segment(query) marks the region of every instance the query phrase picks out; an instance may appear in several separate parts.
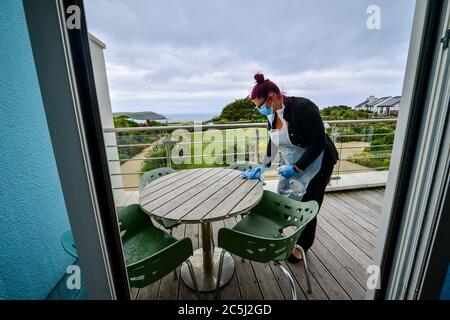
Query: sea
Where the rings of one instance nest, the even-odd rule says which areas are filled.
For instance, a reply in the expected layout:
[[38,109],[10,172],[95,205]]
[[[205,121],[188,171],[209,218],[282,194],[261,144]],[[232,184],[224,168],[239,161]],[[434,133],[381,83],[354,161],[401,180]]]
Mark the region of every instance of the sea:
[[[208,121],[215,117],[219,115],[219,113],[179,113],[175,114],[164,114],[164,116],[168,118],[167,122],[171,123],[182,122],[192,122],[196,121],[203,122]],[[145,121],[138,120],[132,119],[135,121],[139,123],[145,123]]]
[[177,122],[183,122],[187,121],[191,122],[196,121],[207,121],[212,119],[213,118],[218,116],[220,114],[214,113],[180,113],[178,114],[165,114],[165,115],[168,119],[169,124],[170,123]]

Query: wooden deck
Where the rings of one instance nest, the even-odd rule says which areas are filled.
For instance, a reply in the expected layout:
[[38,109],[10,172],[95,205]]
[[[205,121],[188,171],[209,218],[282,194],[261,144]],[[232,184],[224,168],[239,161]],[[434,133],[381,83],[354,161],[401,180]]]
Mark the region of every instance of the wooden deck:
[[[371,264],[379,224],[384,193],[384,188],[367,190],[333,193],[327,193],[318,216],[318,225],[314,245],[307,254],[307,260],[311,274],[312,294],[307,294],[306,289],[306,283],[302,264],[295,264],[285,263],[296,279],[298,299],[340,299],[344,300],[353,299],[364,299],[366,290],[367,266]],[[231,281],[220,292],[220,299],[291,299],[289,284],[279,268],[271,264],[266,264],[244,261],[238,257],[234,257],[235,265],[235,272]],[[139,290],[133,289],[133,298],[147,300],[162,299],[196,299],[195,293],[181,282],[179,275],[175,280],[173,274],[169,275],[145,288]],[[199,245],[199,225],[191,224],[181,226],[174,230],[174,236],[178,238],[187,237],[192,238],[195,250]],[[236,222],[235,218],[213,223],[215,238],[219,229],[223,227],[231,228]],[[213,293],[204,293],[202,299],[213,299]]]

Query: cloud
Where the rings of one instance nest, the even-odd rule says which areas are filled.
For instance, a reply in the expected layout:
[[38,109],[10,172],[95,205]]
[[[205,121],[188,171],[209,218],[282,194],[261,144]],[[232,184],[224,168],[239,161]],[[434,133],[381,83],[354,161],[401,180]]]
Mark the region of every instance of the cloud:
[[392,1],[376,1],[382,10],[382,30],[372,32],[366,28],[366,8],[375,1],[358,0],[284,1],[249,0],[245,1],[231,0],[167,0],[153,1],[91,0],[86,2],[89,30],[107,44],[105,52],[113,109],[130,111],[149,110],[165,113],[203,111],[217,112],[227,103],[248,94],[254,81],[252,77],[255,72],[262,71],[289,94],[306,96],[322,107],[335,104],[356,104],[369,95],[396,95],[401,93],[413,12],[414,0]]

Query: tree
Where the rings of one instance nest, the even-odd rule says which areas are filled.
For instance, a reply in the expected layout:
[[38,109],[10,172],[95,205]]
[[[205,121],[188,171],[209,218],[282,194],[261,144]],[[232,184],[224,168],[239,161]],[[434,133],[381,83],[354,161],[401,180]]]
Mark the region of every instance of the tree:
[[320,110],[321,115],[326,120],[346,120],[365,119],[372,118],[367,111],[355,110],[350,107],[343,105],[338,106],[331,106]]
[[[118,145],[119,157],[121,159],[128,159],[133,157],[145,149],[141,146],[133,146],[136,144],[149,144],[159,139],[158,135],[150,131],[145,131],[143,132],[120,132],[116,133],[116,137]],[[131,119],[126,115],[122,115],[113,118],[115,128],[129,128],[145,126],[149,125],[156,126],[164,126],[167,125],[156,121],[147,121],[147,123],[142,125],[136,122]]]
[[214,123],[221,122],[219,123],[234,122],[250,122],[259,122],[266,121],[266,117],[262,115],[256,110],[253,102],[248,98],[239,99],[229,104],[224,107],[221,113],[218,117],[212,119]]
[[117,116],[119,117],[114,117],[114,127],[117,128],[138,127],[140,125],[136,122],[132,120],[127,116]]
[[163,123],[155,120],[150,120],[148,118],[143,126],[155,127],[160,126],[168,126],[168,124],[167,123]]

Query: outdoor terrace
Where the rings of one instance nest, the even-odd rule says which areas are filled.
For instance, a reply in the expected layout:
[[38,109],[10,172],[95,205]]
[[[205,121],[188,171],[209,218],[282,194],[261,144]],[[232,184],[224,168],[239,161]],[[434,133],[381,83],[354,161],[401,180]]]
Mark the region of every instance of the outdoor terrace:
[[[396,119],[368,119],[362,120],[328,121],[328,134],[334,140],[341,159],[336,165],[319,215],[315,242],[307,256],[313,293],[307,293],[303,264],[283,263],[294,275],[299,299],[364,299],[366,293],[367,267],[371,264],[379,225],[384,192],[387,179]],[[251,147],[259,144],[260,139],[266,135],[266,124],[229,124],[225,125],[202,125],[200,133],[194,126],[188,125],[165,127],[116,128],[105,129],[105,134],[117,210],[139,201],[138,185],[141,174],[150,169],[148,165],[172,166],[171,140],[174,130],[185,130],[189,139],[185,144],[193,148],[198,144],[207,145],[211,142],[201,133],[213,129],[223,133],[219,142],[223,144],[222,157],[228,156],[230,151],[225,146],[230,140],[226,132],[241,130],[245,136],[232,137],[233,142],[245,141],[245,148],[231,150],[232,157],[243,156],[251,162],[252,154],[262,151]],[[235,269],[232,279],[220,292],[220,299],[292,299],[289,283],[282,271],[272,263],[266,264],[246,261],[234,256]],[[146,300],[165,299],[196,299],[195,292],[185,285],[183,281],[171,274],[143,289],[133,289],[133,298]],[[200,224],[181,224],[173,233],[176,238],[189,237],[193,242],[194,250],[202,246]],[[272,170],[265,173],[265,190],[276,191],[278,176],[276,170],[279,163],[275,160]],[[213,223],[213,234],[216,244],[218,230],[224,227],[231,228],[239,221],[239,217]],[[141,149],[130,158],[122,158],[124,148],[131,151],[133,147]],[[202,299],[213,299],[213,292],[200,294]],[[206,158],[193,152],[189,157],[193,160],[197,157]],[[152,152],[159,149],[160,153]],[[174,166],[178,170],[183,168]]]
[[[327,192],[322,207],[318,216],[318,224],[315,243],[307,255],[311,276],[312,294],[307,294],[306,289],[306,283],[302,264],[282,263],[290,269],[296,280],[298,299],[304,300],[351,299],[364,299],[366,291],[367,268],[372,262],[376,238],[379,226],[384,193],[384,188],[377,188],[356,191],[336,192]],[[234,257],[235,271],[231,280],[220,292],[220,299],[291,299],[290,285],[280,269],[271,264],[264,264],[242,260],[238,257]],[[179,277],[175,280],[172,273],[143,289],[133,289],[133,298],[142,300],[169,299],[196,299],[194,291],[188,288]],[[195,249],[199,247],[200,229],[198,224],[181,225],[174,230],[174,236],[178,238],[185,237],[191,238]],[[225,227],[231,228],[238,221],[234,218],[213,223],[215,240],[217,244],[217,233],[220,228]],[[213,293],[201,293],[202,299],[213,299]],[[128,200],[133,202],[134,196]]]

